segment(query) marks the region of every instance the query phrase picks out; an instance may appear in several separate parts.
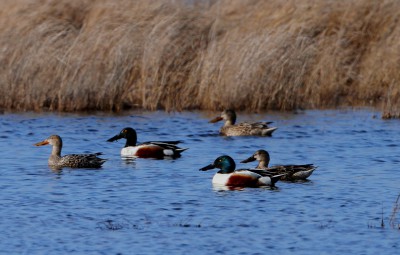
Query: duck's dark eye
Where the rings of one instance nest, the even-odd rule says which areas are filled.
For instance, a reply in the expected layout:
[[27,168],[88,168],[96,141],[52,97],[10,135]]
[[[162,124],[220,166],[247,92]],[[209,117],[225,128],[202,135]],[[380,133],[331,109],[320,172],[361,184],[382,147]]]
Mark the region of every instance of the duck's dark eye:
[[125,129],[121,132],[126,133],[128,131]]

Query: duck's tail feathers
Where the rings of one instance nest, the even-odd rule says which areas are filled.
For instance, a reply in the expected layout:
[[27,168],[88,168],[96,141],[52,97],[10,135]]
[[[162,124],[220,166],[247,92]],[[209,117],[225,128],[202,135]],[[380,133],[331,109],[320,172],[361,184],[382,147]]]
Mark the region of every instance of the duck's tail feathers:
[[269,128],[262,130],[262,136],[272,136],[272,133],[278,128],[276,127],[273,127]]
[[175,150],[180,153],[184,151],[190,149],[188,148],[180,148]]
[[279,181],[281,178],[281,177],[287,175],[285,174],[278,174],[280,175],[275,175],[269,178],[271,178],[271,186],[275,186],[275,183]]

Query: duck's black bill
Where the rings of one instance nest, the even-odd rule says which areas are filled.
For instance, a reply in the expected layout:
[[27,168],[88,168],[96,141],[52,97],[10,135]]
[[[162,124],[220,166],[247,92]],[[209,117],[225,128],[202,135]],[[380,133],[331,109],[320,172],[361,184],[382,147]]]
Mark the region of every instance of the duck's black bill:
[[122,138],[120,135],[117,135],[107,140],[107,142],[113,142]]
[[241,163],[246,163],[251,162],[256,160],[257,159],[253,156],[250,157],[240,162]]
[[205,171],[210,170],[215,168],[214,164],[211,164],[209,165],[199,169],[199,171]]

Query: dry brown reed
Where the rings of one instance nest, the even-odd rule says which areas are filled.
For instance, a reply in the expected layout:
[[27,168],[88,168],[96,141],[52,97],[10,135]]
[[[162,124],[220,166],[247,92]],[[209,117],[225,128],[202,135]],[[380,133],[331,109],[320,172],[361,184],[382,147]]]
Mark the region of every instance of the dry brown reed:
[[391,227],[396,229],[400,229],[400,223],[397,217],[400,211],[400,194],[399,194],[394,204],[391,215],[389,221],[389,223]]
[[384,117],[400,117],[400,25],[400,2],[395,0],[372,1],[368,0],[331,1],[307,0],[303,1],[289,0],[212,0],[208,1],[162,0],[138,1],[122,0],[2,0],[0,6],[0,109],[76,111],[93,110],[117,111],[129,108],[160,109],[172,110],[195,109],[219,110],[225,108],[251,111],[326,108],[349,106],[372,106],[381,109]]

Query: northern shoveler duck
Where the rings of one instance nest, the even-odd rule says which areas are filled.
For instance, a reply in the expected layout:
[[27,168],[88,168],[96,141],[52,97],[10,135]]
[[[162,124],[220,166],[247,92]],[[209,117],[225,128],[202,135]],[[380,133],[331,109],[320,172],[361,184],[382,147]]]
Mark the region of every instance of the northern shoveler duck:
[[274,122],[261,122],[251,123],[243,122],[235,125],[236,119],[236,115],[235,111],[231,110],[224,110],[220,116],[216,117],[209,122],[214,123],[222,120],[226,120],[222,128],[221,126],[220,133],[221,135],[230,136],[271,136],[273,132],[278,128],[276,127],[269,127],[269,123],[270,124]]
[[61,156],[62,144],[62,140],[60,136],[56,135],[51,135],[46,139],[33,145],[36,145],[34,146],[52,145],[52,152],[48,160],[49,166],[57,168],[67,167],[76,168],[100,168],[106,160],[98,157],[100,155],[103,153],[83,154],[72,154]]
[[128,127],[121,130],[119,134],[107,140],[108,142],[112,142],[123,138],[127,140],[124,147],[121,151],[122,156],[132,157],[149,158],[154,158],[161,159],[165,157],[170,157],[175,158],[180,157],[181,153],[189,148],[181,148],[175,145],[181,142],[179,141],[150,141],[138,144],[137,145],[137,136],[136,131],[132,128]]
[[282,180],[290,181],[303,180],[307,179],[313,172],[317,168],[313,164],[297,165],[280,165],[268,167],[270,160],[270,156],[268,152],[264,150],[258,150],[250,157],[240,162],[243,163],[251,162],[257,160],[259,161],[258,166],[255,168],[270,172],[272,174],[282,174],[281,179]]
[[269,173],[261,171],[253,171],[250,169],[241,169],[235,170],[236,165],[233,159],[230,156],[224,155],[215,159],[214,163],[213,163],[198,170],[205,171],[216,168],[220,169],[214,176],[212,180],[212,184],[220,185],[236,187],[250,187],[273,186],[280,179],[281,175],[272,175]]

